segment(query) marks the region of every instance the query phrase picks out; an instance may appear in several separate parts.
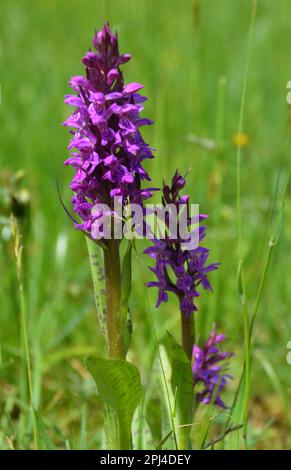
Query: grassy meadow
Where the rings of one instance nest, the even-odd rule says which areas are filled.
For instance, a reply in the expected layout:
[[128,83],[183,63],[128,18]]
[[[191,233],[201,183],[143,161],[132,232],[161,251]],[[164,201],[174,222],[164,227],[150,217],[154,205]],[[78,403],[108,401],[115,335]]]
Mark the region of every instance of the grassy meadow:
[[[40,449],[97,449],[103,447],[102,411],[94,383],[84,364],[87,355],[104,353],[105,345],[98,328],[85,237],[75,230],[61,207],[56,186],[57,180],[65,203],[70,208],[72,171],[62,164],[68,157],[69,134],[61,124],[71,111],[63,102],[63,95],[69,92],[68,79],[83,72],[81,58],[91,45],[92,34],[107,20],[119,32],[120,50],[132,54],[132,61],[122,67],[126,80],[144,83],[144,94],[149,98],[143,114],[156,122],[142,132],[146,141],[156,148],[155,159],[146,163],[155,187],[169,180],[177,168],[184,174],[188,172],[186,191],[209,217],[206,243],[211,251],[211,262],[220,261],[220,269],[211,275],[214,293],[203,292],[199,300],[196,335],[205,338],[214,322],[228,337],[227,348],[236,354],[231,364],[232,380],[224,397],[231,408],[245,359],[244,320],[241,306],[238,270],[240,240],[243,247],[246,303],[250,313],[257,312],[251,350],[252,365],[250,387],[248,446],[252,449],[291,449],[291,366],[287,361],[287,344],[291,339],[291,214],[289,177],[291,109],[287,104],[287,82],[291,80],[290,19],[290,0],[258,0],[248,70],[246,64],[248,38],[252,13],[252,0],[81,0],[2,0],[0,10],[1,118],[0,145],[0,304],[0,449],[25,449],[34,448],[25,357],[25,339],[21,333],[21,311],[25,310],[32,375],[31,382]],[[158,311],[155,307],[157,291],[143,286],[153,276],[147,267],[152,263],[143,253],[147,240],[136,242],[138,255],[134,254],[133,284],[130,308],[135,324],[129,358],[140,370],[145,393],[142,409],[134,425],[135,447],[151,446],[144,437],[151,433],[156,446],[170,430],[168,424],[160,420],[164,405],[157,392],[161,379],[152,322],[158,339],[168,330],[179,339],[179,313],[176,299],[171,297]],[[244,390],[242,386],[234,407],[224,411],[203,405],[199,408],[192,431],[195,448],[207,447],[207,443],[220,437],[228,426],[238,426],[213,448],[245,449],[242,429]],[[23,242],[22,280],[17,277],[14,242],[9,234],[9,196],[14,190],[28,201],[21,213]],[[241,162],[241,239],[238,230],[237,193],[237,152]],[[16,189],[10,176],[21,170],[26,172]],[[247,76],[243,108],[243,124],[239,126],[244,81]],[[243,144],[238,148],[238,129],[243,133]],[[173,448],[170,437],[163,447]],[[23,294],[19,289],[19,282],[23,282]]]

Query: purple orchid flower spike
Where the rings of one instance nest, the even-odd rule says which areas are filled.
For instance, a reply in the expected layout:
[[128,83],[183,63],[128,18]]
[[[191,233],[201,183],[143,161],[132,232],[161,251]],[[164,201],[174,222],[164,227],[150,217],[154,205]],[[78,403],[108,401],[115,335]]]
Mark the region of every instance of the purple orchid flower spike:
[[[160,239],[152,238],[153,245],[143,251],[155,260],[155,266],[150,268],[158,280],[147,283],[147,287],[154,287],[158,288],[158,293],[157,308],[163,302],[168,301],[168,293],[171,292],[177,296],[182,314],[189,318],[191,314],[197,310],[196,299],[200,295],[199,291],[200,287],[207,290],[212,290],[208,277],[209,272],[217,269],[219,263],[207,264],[207,260],[209,255],[209,251],[206,247],[199,246],[193,249],[183,249],[184,240],[177,236],[177,238],[171,238],[166,234],[165,239]],[[178,209],[179,205],[184,204],[188,205],[189,201],[189,196],[179,196],[179,191],[185,187],[185,179],[176,171],[170,186],[163,184],[163,206],[173,204]],[[199,226],[199,244],[205,236],[206,230],[206,226]],[[200,214],[198,218],[200,222],[207,218],[207,215]],[[191,230],[192,221],[189,216],[187,221],[188,227]],[[164,221],[169,225],[169,218]]]
[[75,213],[80,217],[81,222],[74,225],[94,239],[94,231],[92,227],[96,218],[92,210],[95,204],[106,204],[112,211],[113,217],[113,199],[116,195],[121,198],[122,204],[130,202],[142,205],[143,201],[152,196],[152,188],[142,189],[141,184],[143,180],[150,181],[150,177],[143,167],[143,160],[153,158],[152,149],[144,141],[140,132],[140,127],[153,123],[149,119],[141,118],[140,113],[143,109],[142,103],[148,99],[138,93],[144,86],[136,82],[125,84],[120,66],[130,60],[130,54],[119,55],[117,35],[112,34],[108,23],[93,37],[93,45],[97,52],[90,51],[85,54],[83,62],[87,76],[73,76],[69,82],[76,94],[65,96],[65,103],[76,108],[72,115],[65,121],[64,125],[69,127],[72,138],[68,148],[71,152],[71,156],[64,164],[73,166],[74,175],[70,186],[74,193],[72,200]]
[[214,326],[213,330],[201,349],[196,343],[193,348],[192,359],[192,368],[194,383],[196,385],[202,384],[202,390],[196,393],[196,397],[197,401],[206,404],[214,404],[225,409],[226,407],[220,396],[227,384],[227,380],[232,379],[232,376],[226,373],[227,365],[219,365],[220,363],[233,356],[233,353],[229,352],[221,352],[217,345],[224,341],[227,338],[222,334],[216,334],[216,327]]

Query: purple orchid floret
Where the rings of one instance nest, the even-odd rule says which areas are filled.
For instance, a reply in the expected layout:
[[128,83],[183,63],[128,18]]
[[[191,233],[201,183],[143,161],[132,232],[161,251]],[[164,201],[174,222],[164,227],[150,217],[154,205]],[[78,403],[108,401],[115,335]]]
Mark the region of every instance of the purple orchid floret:
[[65,96],[65,102],[76,108],[72,115],[63,123],[69,127],[72,138],[68,148],[71,152],[71,156],[64,164],[73,166],[75,173],[70,186],[74,193],[72,200],[75,213],[81,218],[81,224],[75,224],[77,228],[91,234],[92,225],[96,217],[91,211],[95,204],[106,204],[112,209],[114,195],[122,198],[123,205],[128,201],[141,205],[145,199],[151,197],[153,188],[141,189],[141,182],[145,180],[150,181],[150,177],[143,167],[143,161],[148,158],[153,158],[152,149],[144,141],[140,133],[141,126],[152,124],[151,120],[139,117],[143,108],[142,103],[148,99],[138,93],[144,86],[136,82],[125,84],[120,66],[130,60],[130,54],[119,55],[117,35],[112,34],[108,23],[93,37],[93,45],[97,52],[90,51],[85,54],[82,62],[85,66],[86,76],[73,76],[69,82],[76,94]]
[[[178,298],[181,312],[189,318],[191,314],[197,310],[197,306],[194,300],[201,295],[199,291],[200,287],[207,290],[212,290],[208,277],[208,273],[217,269],[219,263],[207,264],[209,253],[208,249],[199,245],[193,249],[185,249],[185,240],[180,238],[177,234],[177,238],[172,238],[166,235],[164,239],[152,238],[153,245],[146,249],[145,253],[155,259],[155,266],[150,268],[158,280],[145,284],[149,287],[158,287],[158,293],[157,308],[163,302],[167,301],[169,292],[175,293]],[[170,186],[163,184],[163,207],[173,203],[178,212],[179,205],[184,204],[189,215],[189,196],[179,196],[179,191],[185,187],[185,179],[176,171]],[[206,227],[199,225],[198,234],[198,238],[199,244],[205,236],[206,231]],[[208,216],[201,214],[195,219],[195,223],[203,221]],[[192,218],[187,216],[187,220],[188,230],[190,231],[193,224]],[[169,225],[169,218],[165,218],[166,225]]]
[[226,373],[227,365],[220,365],[218,364],[233,356],[233,353],[229,352],[221,352],[217,345],[224,341],[226,339],[224,335],[216,333],[216,327],[214,326],[213,330],[202,348],[195,344],[193,348],[192,359],[192,369],[194,382],[194,386],[202,383],[203,387],[201,391],[197,392],[196,397],[197,401],[206,404],[214,404],[223,408],[227,408],[221,398],[221,394],[227,385],[227,380],[232,378],[232,376]]

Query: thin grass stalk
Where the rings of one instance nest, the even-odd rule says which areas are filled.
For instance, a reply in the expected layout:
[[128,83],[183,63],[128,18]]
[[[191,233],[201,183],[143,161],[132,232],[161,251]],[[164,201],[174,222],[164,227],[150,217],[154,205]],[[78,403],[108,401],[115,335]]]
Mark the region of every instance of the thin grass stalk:
[[226,82],[226,78],[223,76],[219,78],[218,85],[217,107],[216,116],[216,134],[215,138],[216,142],[217,162],[216,168],[217,174],[217,186],[218,186],[216,202],[216,223],[220,223],[220,215],[222,202],[223,190],[223,164],[224,136],[225,114],[225,104]]
[[21,338],[21,342],[23,349],[23,355],[25,358],[29,396],[33,425],[33,433],[34,449],[38,450],[38,435],[37,422],[34,407],[33,393],[32,374],[29,343],[28,339],[27,326],[26,304],[23,280],[23,266],[22,262],[23,246],[21,240],[21,235],[18,223],[16,219],[12,217],[11,220],[12,231],[14,236],[14,247],[16,262],[17,277],[18,281],[20,304],[20,320],[22,336]]
[[[244,336],[245,358],[245,392],[243,410],[243,430],[246,447],[247,447],[247,433],[248,415],[250,392],[250,365],[249,318],[247,304],[247,295],[244,276],[244,253],[243,240],[242,221],[241,198],[241,162],[242,152],[241,145],[238,143],[237,148],[237,213],[238,239],[238,248],[239,252],[238,271],[239,289],[243,318]],[[252,12],[248,38],[246,59],[240,108],[239,119],[238,133],[239,135],[243,132],[244,113],[246,98],[247,84],[249,72],[253,36],[256,14],[257,0],[253,0],[252,5]]]
[[216,136],[215,136],[217,151],[217,165],[216,165],[218,188],[216,202],[216,223],[219,224],[221,219],[220,215],[221,211],[222,200],[223,192],[223,164],[222,157],[223,159],[224,141],[224,135],[225,113],[225,103],[226,83],[226,79],[223,75],[219,78],[218,85],[217,107],[216,118]]
[[[222,220],[221,213],[222,215],[223,187],[223,161],[224,139],[225,111],[226,78],[223,76],[218,79],[217,105],[216,118],[216,134],[215,132],[216,150],[215,179],[216,183],[216,194],[214,216],[215,237],[213,243],[213,252],[215,255],[216,259],[221,259],[221,252]],[[207,321],[203,320],[203,336],[206,337],[207,333],[215,321],[218,313],[219,301],[219,290],[221,275],[221,271],[218,270],[215,277],[212,282],[214,292],[217,294],[209,297],[209,316],[207,316]]]

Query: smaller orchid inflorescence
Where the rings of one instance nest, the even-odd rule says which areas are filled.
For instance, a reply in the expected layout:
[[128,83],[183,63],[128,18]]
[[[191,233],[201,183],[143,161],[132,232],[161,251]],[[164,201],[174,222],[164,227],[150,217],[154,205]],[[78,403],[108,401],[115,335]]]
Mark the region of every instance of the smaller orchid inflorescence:
[[[183,248],[186,240],[179,237],[175,239],[166,235],[163,240],[157,239],[153,239],[153,245],[146,249],[145,253],[155,259],[155,268],[150,268],[154,273],[158,280],[147,283],[148,287],[158,287],[158,295],[157,308],[163,302],[168,301],[168,291],[173,293],[178,297],[181,312],[187,317],[197,310],[197,306],[194,301],[200,295],[199,288],[211,290],[211,285],[208,278],[208,273],[217,269],[219,263],[207,264],[209,253],[209,249],[201,246],[188,250]],[[179,210],[179,205],[183,205],[187,207],[189,203],[189,195],[180,196],[179,191],[183,189],[185,185],[185,179],[176,171],[170,186],[163,184],[163,195],[162,202],[163,206],[174,204]],[[199,242],[205,237],[207,227],[199,225]],[[187,221],[189,229],[194,222],[197,222],[197,216],[194,221],[189,215]],[[198,217],[199,222],[203,221],[208,216],[200,214]]]
[[[221,407],[225,407],[220,395],[226,385],[229,375],[223,373],[222,367],[216,364],[227,358],[231,357],[233,353],[220,352],[216,345],[225,339],[224,335],[217,335],[215,328],[201,350],[194,342],[194,314],[198,309],[196,300],[200,295],[200,288],[207,290],[212,290],[208,274],[218,268],[219,263],[208,264],[209,249],[200,245],[206,234],[206,226],[200,224],[197,232],[198,246],[192,249],[185,249],[185,240],[178,236],[174,239],[166,236],[163,240],[153,239],[153,245],[146,249],[145,253],[155,259],[155,266],[150,268],[158,280],[147,283],[148,287],[158,287],[158,293],[157,308],[163,302],[168,302],[168,293],[171,292],[176,295],[179,301],[181,316],[182,341],[185,351],[192,362],[192,367],[194,386],[203,383],[205,388],[196,394],[197,401],[206,404],[215,404]],[[162,193],[163,193],[162,202],[163,206],[173,204],[178,210],[180,205],[186,206],[189,232],[193,223],[202,222],[208,216],[201,214],[191,219],[189,212],[189,195],[180,196],[179,192],[185,187],[185,180],[177,170],[169,187],[164,183]],[[170,219],[165,219],[166,225]]]
[[195,385],[203,384],[203,389],[196,394],[197,401],[206,404],[215,404],[223,408],[227,408],[221,398],[221,394],[227,384],[227,380],[232,378],[232,376],[226,373],[227,365],[217,365],[234,355],[230,352],[221,352],[217,345],[225,340],[225,335],[216,333],[216,327],[214,327],[209,337],[202,348],[195,344],[193,348],[192,363],[192,367],[194,382]]

